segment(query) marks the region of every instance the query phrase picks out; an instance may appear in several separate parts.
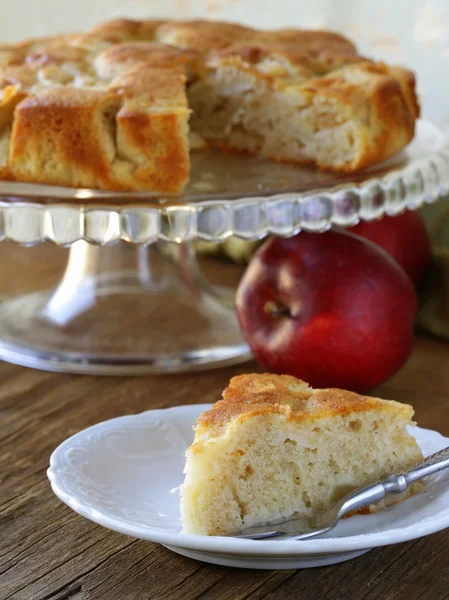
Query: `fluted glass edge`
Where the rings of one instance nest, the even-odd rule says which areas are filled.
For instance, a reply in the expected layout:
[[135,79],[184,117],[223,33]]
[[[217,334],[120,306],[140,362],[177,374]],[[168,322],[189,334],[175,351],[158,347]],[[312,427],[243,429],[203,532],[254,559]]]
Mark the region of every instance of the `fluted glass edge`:
[[371,221],[386,215],[395,216],[407,209],[416,209],[449,194],[449,147],[445,146],[437,152],[413,162],[401,170],[394,171],[381,178],[374,178],[359,184],[346,184],[329,189],[297,193],[291,192],[270,196],[243,198],[236,200],[217,199],[166,207],[122,206],[100,206],[76,205],[72,203],[40,204],[10,197],[0,203],[0,240],[10,240],[27,246],[47,241],[66,247],[81,240],[101,246],[123,241],[139,245],[147,245],[160,240],[179,243],[197,239],[213,242],[221,242],[233,235],[249,240],[261,239],[268,235],[290,236],[300,231],[322,232],[333,226],[349,227],[362,220]]

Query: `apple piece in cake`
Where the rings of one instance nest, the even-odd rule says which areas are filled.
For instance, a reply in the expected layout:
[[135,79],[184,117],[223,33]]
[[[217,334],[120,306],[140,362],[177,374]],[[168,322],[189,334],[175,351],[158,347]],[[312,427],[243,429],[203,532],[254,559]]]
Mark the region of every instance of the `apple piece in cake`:
[[117,190],[180,193],[189,179],[190,150],[205,145],[262,156],[271,159],[311,165],[339,172],[351,172],[380,161],[399,151],[413,138],[415,122],[419,114],[413,73],[403,68],[387,66],[359,56],[352,42],[332,32],[296,30],[261,31],[229,23],[201,21],[136,21],[121,19],[97,26],[90,31],[0,46],[0,178],[49,184]]
[[[250,526],[280,522],[294,516],[307,518],[324,512],[350,491],[380,479],[389,474],[409,468],[422,460],[422,453],[416,441],[407,431],[413,415],[413,407],[397,402],[362,396],[348,391],[336,389],[312,389],[305,382],[286,375],[250,374],[232,378],[220,401],[200,416],[197,422],[194,441],[186,453],[185,480],[181,488],[181,513],[185,532],[207,535],[231,534]],[[362,511],[374,512],[385,506],[400,501],[422,487],[419,481],[400,496],[387,496],[385,500]]]

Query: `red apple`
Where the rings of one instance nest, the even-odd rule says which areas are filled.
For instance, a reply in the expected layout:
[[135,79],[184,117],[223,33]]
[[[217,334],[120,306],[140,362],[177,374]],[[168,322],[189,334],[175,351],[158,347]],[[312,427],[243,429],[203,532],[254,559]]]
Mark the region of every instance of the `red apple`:
[[323,234],[301,233],[289,239],[273,238],[263,245],[253,258],[240,283],[236,298],[237,312],[242,332],[257,360],[269,371],[290,374],[303,379],[315,387],[339,387],[361,392],[376,386],[394,374],[405,362],[411,351],[413,343],[413,326],[416,309],[416,292],[409,277],[389,255],[376,245],[358,236],[342,231],[329,231]]
[[361,221],[349,231],[366,238],[379,245],[393,257],[402,267],[417,286],[421,281],[430,263],[431,257],[431,248],[429,236],[425,224],[417,211],[407,211],[400,215],[393,217],[386,216],[379,220],[370,222]]

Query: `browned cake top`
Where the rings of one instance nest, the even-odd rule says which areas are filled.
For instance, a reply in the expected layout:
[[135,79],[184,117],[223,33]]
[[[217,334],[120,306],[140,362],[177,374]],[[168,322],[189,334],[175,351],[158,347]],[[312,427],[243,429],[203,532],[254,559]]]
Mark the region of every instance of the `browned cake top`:
[[[20,90],[37,92],[44,87],[54,86],[83,87],[107,87],[116,76],[144,67],[184,68],[190,80],[205,68],[205,64],[237,63],[258,69],[263,75],[295,84],[310,85],[310,92],[314,93],[319,87],[338,93],[340,89],[348,90],[348,82],[353,78],[355,88],[363,74],[389,76],[388,70],[359,56],[353,44],[342,36],[331,32],[288,29],[273,31],[259,31],[236,24],[209,21],[167,22],[153,20],[141,21],[119,19],[97,26],[86,33],[57,36],[0,46],[0,90],[12,85],[18,86]],[[397,75],[410,109],[410,115],[418,116],[419,108],[411,89],[414,83],[412,74],[400,68]],[[346,71],[340,68],[358,64],[358,69]],[[376,83],[373,77],[367,84]],[[328,74],[335,72],[335,79]],[[137,72],[134,77],[137,82]]]
[[[162,25],[157,29],[156,36],[163,42],[186,48],[199,48],[216,62],[223,62],[233,57],[249,64],[258,65],[271,60],[285,68],[287,74],[293,74],[298,66],[307,69],[310,77],[327,73],[333,69],[364,60],[359,56],[353,44],[342,36],[332,32],[286,29],[271,31],[259,31],[238,25],[226,23],[212,23],[204,21],[194,21],[190,22],[172,22]],[[275,75],[281,75],[280,70]]]
[[[89,85],[107,85],[115,75],[132,70],[138,66],[185,68],[189,79],[193,78],[208,65],[235,63],[257,69],[263,76],[303,85],[310,81],[310,91],[315,92],[319,86],[338,89],[342,82],[347,91],[348,78],[353,78],[355,86],[365,74],[381,75],[391,80],[392,71],[359,56],[353,44],[341,35],[332,32],[291,29],[261,31],[231,23],[203,21],[165,21],[153,20],[141,21],[118,19],[98,26],[85,33],[57,36],[0,46],[0,87],[19,85],[21,89],[28,90],[34,86],[64,85],[78,87]],[[414,82],[412,74],[404,69],[398,69],[395,75],[403,90],[410,112],[410,118],[416,118],[420,112],[413,90]],[[357,68],[348,70],[341,69],[350,66]],[[335,72],[335,80],[328,76]],[[328,77],[321,81],[323,74]]]
[[[200,64],[200,59],[215,62],[221,62],[236,58],[248,64],[265,66],[269,60],[285,68],[285,74],[294,74],[297,68],[310,77],[327,73],[333,69],[365,60],[358,56],[353,44],[341,36],[332,32],[297,30],[260,31],[234,24],[203,21],[178,22],[138,21],[120,19],[100,25],[85,33],[60,36],[26,41],[18,44],[0,46],[0,66],[25,64],[31,69],[37,70],[41,67],[68,62],[78,66],[80,70],[85,70],[96,56],[96,64],[109,63],[117,64],[144,62],[153,66],[176,66],[182,64]],[[104,74],[100,67],[96,74],[101,79]],[[29,84],[25,76],[22,83]],[[274,75],[282,75],[279,70]],[[3,83],[8,78],[4,74]]]
[[403,414],[407,420],[413,416],[413,408],[408,405],[366,396],[340,389],[313,389],[305,382],[289,375],[262,374],[246,374],[232,378],[228,387],[223,394],[223,400],[216,402],[211,409],[203,413],[196,423],[201,433],[219,434],[223,427],[237,419],[274,414],[283,414],[289,419],[296,421],[307,419],[312,421],[319,418],[338,416],[373,410],[392,411],[397,414]]
[[164,21],[158,20],[135,20],[120,18],[97,25],[85,33],[80,34],[76,36],[76,43],[80,44],[92,42],[102,42],[115,43],[134,40],[141,40],[145,41],[152,40],[158,27],[164,23]]

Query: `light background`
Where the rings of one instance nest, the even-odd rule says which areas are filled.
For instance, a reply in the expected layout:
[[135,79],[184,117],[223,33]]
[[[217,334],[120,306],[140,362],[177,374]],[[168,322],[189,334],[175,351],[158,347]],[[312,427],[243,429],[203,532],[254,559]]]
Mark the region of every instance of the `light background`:
[[423,114],[449,131],[449,0],[342,0],[0,0],[0,41],[11,41],[23,38],[82,29],[111,18],[121,16],[148,18],[155,17],[190,18],[201,17],[226,19],[266,28],[287,26],[329,28],[342,32],[355,41],[362,53],[392,63],[400,63],[411,67],[417,74]]

